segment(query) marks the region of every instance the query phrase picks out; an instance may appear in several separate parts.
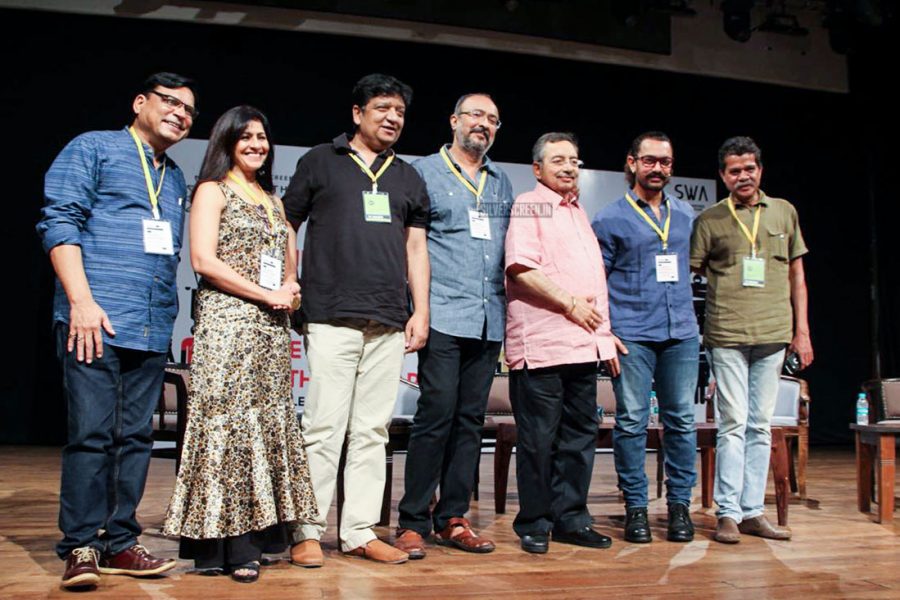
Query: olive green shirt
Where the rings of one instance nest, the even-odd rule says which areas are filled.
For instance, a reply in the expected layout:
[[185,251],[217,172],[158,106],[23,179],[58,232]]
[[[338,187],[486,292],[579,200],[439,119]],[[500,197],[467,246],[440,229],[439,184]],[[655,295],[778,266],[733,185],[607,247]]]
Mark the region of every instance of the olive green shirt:
[[708,279],[704,343],[708,348],[775,343],[790,343],[793,336],[793,317],[789,274],[790,262],[808,252],[800,230],[797,212],[787,200],[767,197],[760,190],[760,201],[752,208],[735,203],[735,213],[751,233],[756,209],[761,211],[757,240],[757,257],[765,259],[765,285],[760,288],[743,286],[743,259],[751,255],[750,241],[736,222],[728,206],[727,198],[708,208],[695,220],[691,243],[691,269],[704,268]]

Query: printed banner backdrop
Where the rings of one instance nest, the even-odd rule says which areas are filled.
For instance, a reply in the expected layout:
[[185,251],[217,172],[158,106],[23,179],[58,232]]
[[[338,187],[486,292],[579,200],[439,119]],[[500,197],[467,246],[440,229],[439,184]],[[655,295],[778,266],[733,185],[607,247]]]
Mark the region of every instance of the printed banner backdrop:
[[[177,278],[180,309],[176,320],[171,349],[176,360],[189,362],[192,348],[192,329],[191,306],[192,292],[197,288],[197,279],[191,267],[189,249],[188,217]],[[623,172],[583,169],[579,177],[580,198],[586,212],[590,218],[604,206],[621,197],[626,189]],[[715,202],[716,185],[713,179],[674,177],[666,190],[675,197],[691,204],[698,213]],[[180,165],[191,190],[198,175],[207,144],[206,140],[188,139],[171,148],[167,153]],[[292,359],[291,386],[295,401],[302,408],[310,378],[301,337],[292,331],[291,352]],[[289,146],[276,146],[273,178],[278,196],[283,195],[299,159],[310,148]],[[535,180],[530,164],[497,163],[511,179],[515,195],[534,189]],[[417,360],[415,353],[406,356],[402,376],[413,382],[416,382]],[[395,410],[395,414],[411,414],[415,412],[414,398],[399,402]],[[302,250],[305,233],[305,225],[300,228],[297,236],[298,252]],[[408,162],[419,156],[401,155]]]

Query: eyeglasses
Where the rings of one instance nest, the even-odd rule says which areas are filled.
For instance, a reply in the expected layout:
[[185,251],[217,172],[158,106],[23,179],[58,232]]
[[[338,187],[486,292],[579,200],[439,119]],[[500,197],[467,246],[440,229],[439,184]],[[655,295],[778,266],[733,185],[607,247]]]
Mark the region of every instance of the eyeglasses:
[[485,118],[490,125],[497,129],[500,128],[502,123],[497,115],[487,113],[486,111],[475,109],[477,110],[465,111],[460,111],[459,114],[471,116],[476,121]]
[[671,168],[673,164],[673,157],[657,157],[649,155],[645,155],[636,158],[638,159],[644,167],[650,168],[654,167],[657,163],[664,168]]
[[163,103],[174,110],[184,107],[185,112],[190,118],[195,119],[199,116],[199,112],[195,107],[185,103],[176,97],[153,90],[149,90],[149,92],[160,97]]
[[568,165],[576,168],[580,168],[584,166],[584,162],[577,158],[568,158],[557,156],[547,160],[550,164],[556,167],[562,167]]

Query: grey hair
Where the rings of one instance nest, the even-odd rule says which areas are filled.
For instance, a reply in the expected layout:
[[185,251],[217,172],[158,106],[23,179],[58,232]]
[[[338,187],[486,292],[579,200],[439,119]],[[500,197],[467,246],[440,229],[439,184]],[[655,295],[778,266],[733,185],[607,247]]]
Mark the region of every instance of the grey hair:
[[573,133],[563,132],[551,132],[543,134],[539,137],[533,147],[532,154],[533,162],[538,163],[542,162],[545,145],[549,143],[555,143],[565,141],[569,142],[578,150],[578,144],[577,138]]

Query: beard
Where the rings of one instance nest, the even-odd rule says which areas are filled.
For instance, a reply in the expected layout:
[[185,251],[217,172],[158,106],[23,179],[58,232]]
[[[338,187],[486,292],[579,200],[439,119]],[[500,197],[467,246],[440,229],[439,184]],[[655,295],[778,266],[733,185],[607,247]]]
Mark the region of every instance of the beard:
[[[460,147],[467,152],[474,153],[481,155],[485,154],[492,144],[490,132],[485,129],[477,129],[470,130],[469,135],[459,138]],[[481,136],[477,135],[479,132]]]

